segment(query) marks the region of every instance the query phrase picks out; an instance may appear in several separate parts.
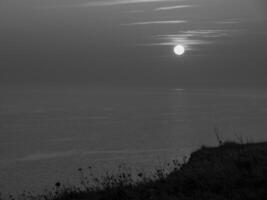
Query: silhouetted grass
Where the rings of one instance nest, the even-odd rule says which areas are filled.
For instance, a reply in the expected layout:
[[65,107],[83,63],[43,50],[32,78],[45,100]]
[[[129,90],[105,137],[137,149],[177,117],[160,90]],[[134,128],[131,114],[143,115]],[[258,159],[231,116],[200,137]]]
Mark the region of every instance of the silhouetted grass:
[[36,195],[29,193],[25,193],[19,197],[22,199],[65,200],[163,200],[191,200],[195,199],[200,200],[224,200],[228,199],[239,200],[260,200],[267,199],[267,143],[254,143],[240,144],[233,142],[220,142],[219,147],[204,147],[192,153],[188,162],[182,163],[174,160],[171,165],[173,167],[170,173],[167,168],[156,169],[153,176],[147,176],[143,173],[138,173],[134,178],[132,173],[126,166],[120,165],[118,173],[110,174],[108,173],[101,177],[95,177],[91,168],[85,169],[78,169],[81,176],[81,186],[77,187],[66,187],[58,182],[52,191],[48,191],[41,195]]

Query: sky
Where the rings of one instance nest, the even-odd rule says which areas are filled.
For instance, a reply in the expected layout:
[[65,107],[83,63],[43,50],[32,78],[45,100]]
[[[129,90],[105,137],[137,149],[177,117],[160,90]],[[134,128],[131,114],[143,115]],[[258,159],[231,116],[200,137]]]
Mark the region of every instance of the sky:
[[[0,0],[0,84],[74,84],[97,85],[170,86],[209,86],[232,87],[238,86],[249,87],[266,87],[267,61],[266,57],[267,47],[267,1],[261,0],[120,0]],[[174,45],[183,45],[186,50],[184,55],[178,56],[173,53]]]

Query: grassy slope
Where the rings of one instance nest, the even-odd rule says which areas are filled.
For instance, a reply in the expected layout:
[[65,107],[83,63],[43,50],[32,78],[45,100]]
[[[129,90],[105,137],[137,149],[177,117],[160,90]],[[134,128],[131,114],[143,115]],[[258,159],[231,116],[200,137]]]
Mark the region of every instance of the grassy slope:
[[197,151],[192,153],[188,162],[181,166],[180,170],[175,170],[166,176],[161,176],[161,172],[158,173],[158,180],[145,179],[137,183],[127,181],[127,174],[116,177],[108,177],[102,184],[103,188],[87,188],[87,191],[81,190],[77,188],[68,189],[58,186],[58,190],[54,193],[49,195],[39,196],[39,198],[58,200],[71,200],[75,199],[80,200],[92,199],[103,200],[121,200],[134,199],[152,200],[156,199],[169,200],[182,200],[186,199],[209,200],[231,199],[238,200],[254,199],[260,200],[267,199],[267,143],[247,144],[224,143],[218,147],[204,147]]

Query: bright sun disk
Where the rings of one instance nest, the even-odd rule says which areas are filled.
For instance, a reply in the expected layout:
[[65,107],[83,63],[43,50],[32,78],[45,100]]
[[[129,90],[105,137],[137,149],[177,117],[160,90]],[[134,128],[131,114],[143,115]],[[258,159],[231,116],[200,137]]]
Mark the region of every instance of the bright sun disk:
[[184,46],[180,45],[176,45],[173,50],[175,54],[180,56],[184,54],[185,53],[185,49]]

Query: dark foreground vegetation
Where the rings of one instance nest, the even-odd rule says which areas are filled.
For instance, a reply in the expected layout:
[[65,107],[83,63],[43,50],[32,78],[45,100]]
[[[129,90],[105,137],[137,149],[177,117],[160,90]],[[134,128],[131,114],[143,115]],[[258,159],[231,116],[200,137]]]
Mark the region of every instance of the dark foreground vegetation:
[[101,178],[96,178],[92,176],[84,175],[84,169],[79,169],[81,176],[81,187],[67,188],[63,186],[59,182],[55,184],[55,190],[41,195],[34,195],[30,193],[25,193],[18,198],[23,199],[65,200],[190,200],[194,199],[199,200],[255,200],[260,200],[267,199],[267,143],[241,144],[226,142],[217,147],[204,147],[192,153],[189,160],[183,164],[173,161],[174,167],[172,171],[167,173],[164,169],[156,170],[154,178],[148,178],[142,173],[137,174],[137,178],[133,178],[130,172],[122,170],[117,175],[106,175]]

